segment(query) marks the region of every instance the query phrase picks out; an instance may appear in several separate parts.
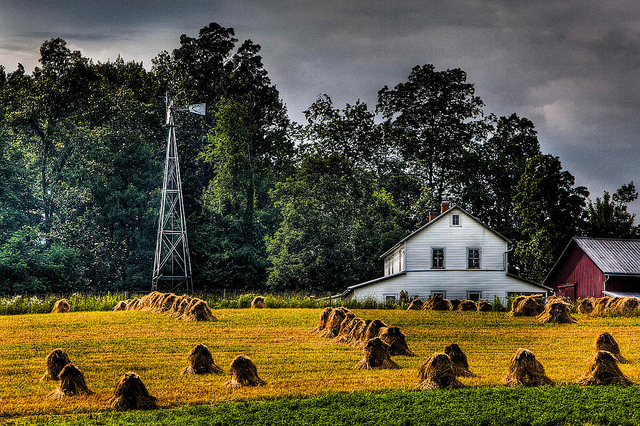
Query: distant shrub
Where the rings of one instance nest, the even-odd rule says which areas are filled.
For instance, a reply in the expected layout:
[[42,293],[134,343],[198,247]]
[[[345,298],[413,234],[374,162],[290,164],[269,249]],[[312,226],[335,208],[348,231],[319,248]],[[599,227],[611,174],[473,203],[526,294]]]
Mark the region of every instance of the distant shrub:
[[501,299],[496,294],[494,297],[493,306],[493,310],[497,312],[504,312],[508,311],[507,307],[505,307],[502,303]]
[[110,310],[116,305],[119,300],[124,300],[133,296],[126,293],[108,293],[100,295],[74,293],[70,295],[59,295],[51,294],[42,296],[38,295],[29,296],[21,295],[0,298],[0,315],[39,314],[51,312],[56,301],[65,298],[69,303],[72,312],[89,311],[105,311]]

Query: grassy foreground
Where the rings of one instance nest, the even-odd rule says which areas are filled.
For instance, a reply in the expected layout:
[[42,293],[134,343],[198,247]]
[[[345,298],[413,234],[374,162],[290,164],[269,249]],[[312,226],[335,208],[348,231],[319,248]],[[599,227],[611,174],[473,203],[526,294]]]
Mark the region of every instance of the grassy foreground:
[[[584,389],[568,386],[537,390],[512,390],[499,387],[511,357],[520,346],[532,350],[545,367],[549,376],[559,384],[571,384],[587,370],[587,360],[599,332],[610,331],[619,342],[623,355],[634,363],[620,367],[634,383],[640,383],[640,347],[636,337],[640,332],[640,318],[591,318],[578,315],[579,324],[563,325],[543,325],[530,318],[511,318],[502,313],[377,310],[355,310],[362,319],[378,319],[401,328],[417,357],[394,357],[401,370],[357,371],[351,369],[362,357],[361,351],[309,333],[317,321],[320,309],[277,309],[255,310],[222,309],[213,311],[219,320],[212,323],[191,323],[148,312],[74,312],[67,314],[20,315],[0,317],[0,422],[36,421],[44,416],[70,415],[81,423],[125,424],[139,418],[148,423],[183,424],[200,424],[210,424],[213,419],[221,424],[261,424],[257,416],[273,420],[273,415],[294,416],[304,424],[304,413],[309,416],[308,424],[319,424],[325,419],[369,413],[371,423],[392,424],[413,424],[417,412],[430,414],[444,423],[452,423],[442,417],[455,412],[462,418],[479,415],[487,425],[512,419],[502,411],[539,413],[540,425],[552,413],[571,408],[579,418],[596,423],[611,422],[610,412],[620,421],[639,422],[628,406],[636,406],[640,393],[638,387]],[[462,380],[464,384],[475,388],[440,392],[416,392],[418,366],[423,358],[455,341],[467,353],[471,369],[481,377]],[[225,368],[237,354],[246,354],[256,363],[260,377],[269,384],[261,388],[230,390],[223,386],[229,375],[182,376],[178,373],[186,364],[186,354],[197,342],[208,345],[217,364]],[[38,381],[44,372],[44,358],[55,347],[62,347],[78,367],[84,371],[88,386],[96,395],[55,400],[47,397],[57,384]],[[145,413],[111,414],[108,401],[117,380],[126,371],[136,371],[164,410]],[[545,403],[559,405],[555,411],[539,408]]]
[[302,399],[285,399],[226,403],[142,412],[115,413],[111,412],[57,417],[43,416],[15,420],[15,425],[33,424],[54,425],[185,425],[310,425],[459,425],[582,425],[586,424],[635,425],[640,424],[640,415],[636,408],[640,391],[636,386],[625,388],[564,386],[552,388],[474,388],[426,392],[412,391],[393,391],[373,393],[339,393]]

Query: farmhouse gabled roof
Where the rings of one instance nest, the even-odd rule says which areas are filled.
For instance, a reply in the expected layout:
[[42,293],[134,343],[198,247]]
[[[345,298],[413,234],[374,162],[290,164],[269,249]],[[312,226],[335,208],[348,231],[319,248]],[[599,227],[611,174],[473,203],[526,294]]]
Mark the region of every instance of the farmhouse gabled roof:
[[554,266],[545,279],[545,282],[561,266],[565,258],[569,253],[574,244],[578,246],[593,262],[604,275],[640,275],[640,240],[636,239],[620,239],[577,237],[573,237]]
[[401,240],[388,250],[379,257],[380,260],[392,252],[396,249],[403,243],[414,236],[423,231],[436,222],[447,216],[451,212],[454,210],[458,210],[464,213],[475,221],[479,224],[499,237],[504,240],[508,243],[512,242],[504,236],[481,221],[477,218],[472,215],[465,210],[457,206],[453,206],[416,230]]

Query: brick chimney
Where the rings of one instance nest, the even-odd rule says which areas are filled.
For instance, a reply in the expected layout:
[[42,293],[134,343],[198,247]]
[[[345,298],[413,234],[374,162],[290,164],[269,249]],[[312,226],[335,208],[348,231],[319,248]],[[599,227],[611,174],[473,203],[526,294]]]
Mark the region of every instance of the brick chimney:
[[447,201],[442,201],[441,204],[441,214],[448,210],[449,208],[450,203]]
[[435,219],[439,215],[437,211],[429,211],[429,222],[430,222]]

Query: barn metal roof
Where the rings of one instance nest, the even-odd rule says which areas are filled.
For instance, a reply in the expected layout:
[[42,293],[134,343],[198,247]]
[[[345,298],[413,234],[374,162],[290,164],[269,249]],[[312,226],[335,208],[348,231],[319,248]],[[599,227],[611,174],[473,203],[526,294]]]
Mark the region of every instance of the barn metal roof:
[[574,237],[573,239],[577,245],[581,248],[604,274],[633,275],[640,275],[640,240],[606,239],[579,237]]

